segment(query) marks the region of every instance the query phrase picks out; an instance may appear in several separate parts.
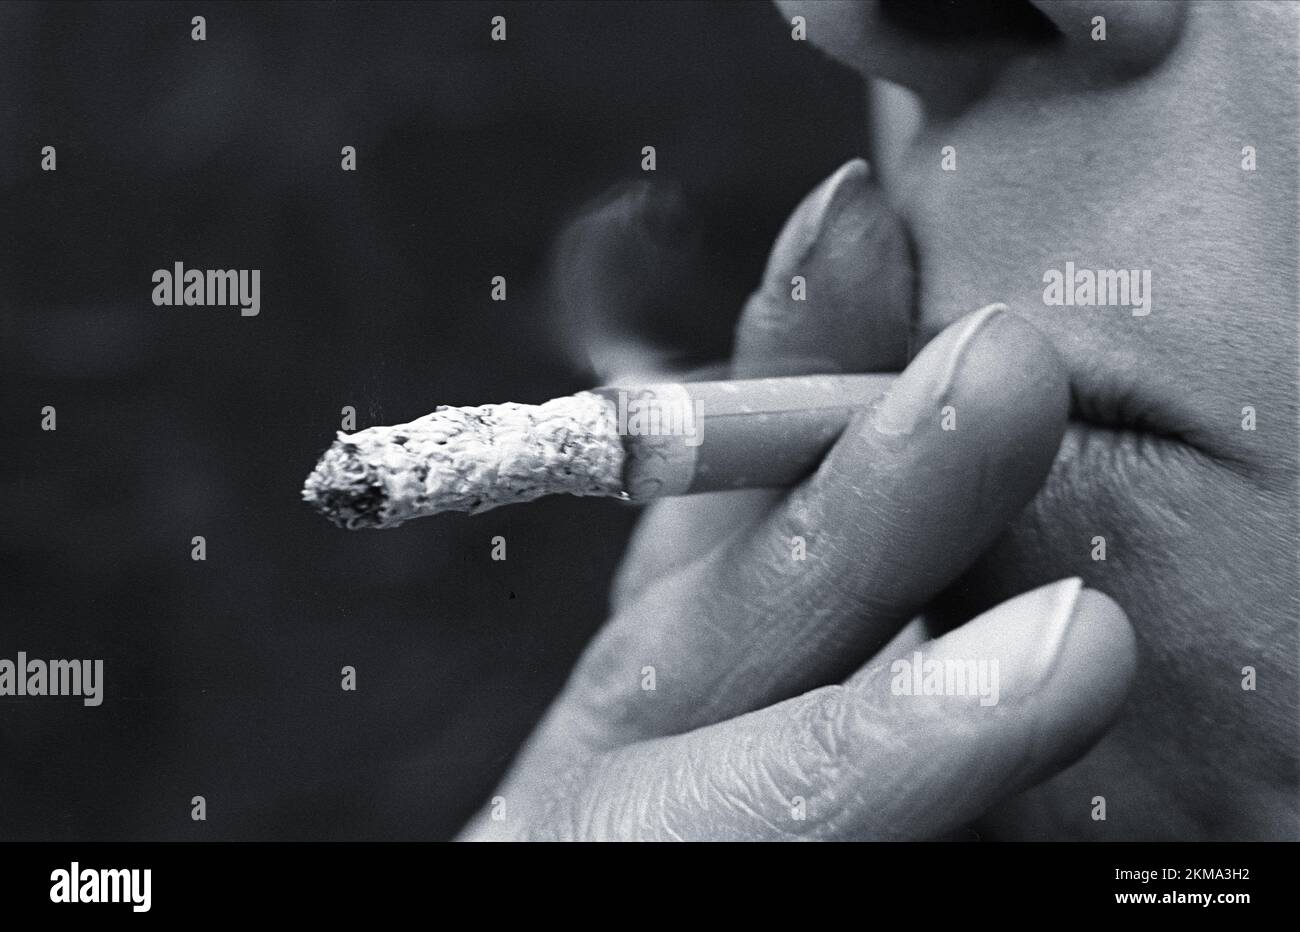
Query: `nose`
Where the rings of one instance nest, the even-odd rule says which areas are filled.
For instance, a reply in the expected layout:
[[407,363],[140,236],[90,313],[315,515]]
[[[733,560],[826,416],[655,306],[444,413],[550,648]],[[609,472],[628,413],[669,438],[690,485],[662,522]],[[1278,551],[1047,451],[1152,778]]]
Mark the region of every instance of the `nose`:
[[775,0],[786,17],[804,16],[807,38],[832,57],[867,76],[886,79],[915,91],[930,112],[957,113],[987,92],[1005,68],[1019,58],[1031,55],[1053,57],[1090,87],[1129,78],[1152,67],[1166,55],[1181,31],[1185,4],[1143,1],[1115,3],[1104,0],[989,0],[975,4],[950,0]]

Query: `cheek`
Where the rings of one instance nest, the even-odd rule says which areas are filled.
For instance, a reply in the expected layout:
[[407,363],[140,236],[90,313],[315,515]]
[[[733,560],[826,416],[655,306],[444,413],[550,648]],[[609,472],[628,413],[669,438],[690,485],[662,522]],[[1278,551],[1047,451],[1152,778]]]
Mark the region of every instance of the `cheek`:
[[[1109,384],[1164,416],[1161,427],[1172,433],[1194,432],[1200,445],[1226,457],[1273,461],[1295,449],[1282,437],[1273,449],[1252,452],[1236,422],[1244,404],[1274,410],[1274,432],[1295,424],[1296,191],[1294,173],[1252,177],[1186,126],[1174,124],[1138,99],[1116,102],[1112,113],[1104,99],[1059,100],[1039,114],[1020,101],[994,101],[954,122],[928,124],[896,168],[889,192],[916,245],[920,339],[990,301],[1005,301],[1052,340],[1076,380],[1101,393]],[[1072,275],[1115,275],[1123,272],[1142,284],[1143,302],[1094,299],[1065,306],[1052,302],[1050,283]],[[1150,142],[1159,148],[1141,154],[1113,143],[1118,137]],[[943,172],[941,154],[945,145],[955,149],[955,171]]]
[[1140,643],[1139,702],[1131,703],[1129,714],[1146,720],[1161,719],[1161,730],[1194,729],[1197,717],[1184,714],[1188,702],[1223,727],[1241,727],[1255,711],[1241,709],[1240,669],[1249,664],[1281,682],[1293,682],[1297,580],[1293,543],[1297,534],[1295,508],[1254,482],[1219,466],[1180,444],[1147,440],[1159,450],[1127,448],[1104,431],[1072,427],[1044,488],[974,567],[947,593],[940,622],[947,625],[1034,587],[1074,574],[1116,600],[1130,617]]

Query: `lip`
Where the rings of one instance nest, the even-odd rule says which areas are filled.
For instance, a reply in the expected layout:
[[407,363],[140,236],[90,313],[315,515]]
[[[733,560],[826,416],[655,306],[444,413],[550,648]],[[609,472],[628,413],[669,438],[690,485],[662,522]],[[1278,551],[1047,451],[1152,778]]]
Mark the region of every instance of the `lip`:
[[[1193,416],[1194,404],[1185,391],[1181,399],[1177,395],[1178,386],[1156,378],[1132,363],[1131,353],[1116,353],[1112,347],[1090,341],[1084,333],[1039,326],[1031,315],[1017,314],[1040,332],[1059,354],[1069,379],[1070,399],[1067,437],[1062,443],[1063,454],[1077,460],[1102,445],[1113,455],[1120,453],[1154,462],[1164,462],[1175,456],[1191,455],[1209,462],[1226,458],[1223,452],[1203,444]],[[925,312],[923,289],[918,288],[913,314],[910,359],[953,320]],[[1010,303],[1008,312],[1016,314],[1016,303]]]
[[1074,479],[1096,482],[1107,476],[1120,476],[1126,468],[1140,466],[1163,467],[1198,456],[1198,451],[1181,441],[1131,427],[1101,424],[1077,418],[1072,414],[1057,455],[1057,466],[1049,480],[1058,475],[1058,470],[1068,469]]

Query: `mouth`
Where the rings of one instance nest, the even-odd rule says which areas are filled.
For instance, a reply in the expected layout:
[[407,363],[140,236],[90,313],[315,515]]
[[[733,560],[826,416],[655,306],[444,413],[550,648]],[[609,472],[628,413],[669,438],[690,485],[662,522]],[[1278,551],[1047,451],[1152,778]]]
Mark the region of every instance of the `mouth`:
[[996,276],[991,280],[1005,283],[977,285],[939,303],[933,296],[938,289],[950,290],[952,272],[940,273],[945,284],[927,286],[926,264],[920,260],[924,247],[913,224],[903,217],[910,254],[913,282],[908,361],[958,317],[962,308],[976,308],[995,300],[1005,301],[1010,311],[1032,326],[1056,350],[1069,380],[1068,426],[1061,446],[1064,461],[1085,464],[1102,472],[1132,463],[1161,464],[1179,461],[1233,466],[1233,450],[1223,447],[1204,427],[1203,405],[1169,367],[1158,365],[1159,355],[1140,335],[1126,342],[1094,320],[1049,318],[1024,312],[1026,298],[1022,295],[1001,293],[1008,278]]
[[[1081,508],[1106,485],[1137,487],[1167,479],[1172,486],[1181,472],[1233,465],[1231,453],[1206,444],[1203,431],[1194,419],[1195,402],[1188,393],[1176,398],[1177,385],[1152,374],[1152,365],[1143,365],[1138,351],[1117,352],[1095,333],[1043,326],[1033,316],[1021,313],[1020,318],[1034,326],[1058,352],[1069,381],[1068,421],[1055,463],[1039,496],[1046,501],[1067,498]],[[910,358],[953,321],[950,314],[929,314],[918,267]],[[961,306],[978,307],[982,302],[973,298]],[[1016,303],[1008,304],[1014,314]]]

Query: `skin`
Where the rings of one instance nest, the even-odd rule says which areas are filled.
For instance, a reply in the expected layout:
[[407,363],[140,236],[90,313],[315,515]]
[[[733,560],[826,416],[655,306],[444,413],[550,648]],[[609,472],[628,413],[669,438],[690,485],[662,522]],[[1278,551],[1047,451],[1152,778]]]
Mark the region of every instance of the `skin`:
[[[807,371],[905,371],[888,396],[847,430],[814,477],[790,493],[729,493],[661,503],[644,517],[614,590],[614,612],[500,790],[504,819],[487,810],[466,830],[469,838],[921,838],[951,835],[1015,839],[1245,839],[1297,837],[1296,319],[1296,6],[1289,4],[1040,4],[1048,30],[947,41],[870,3],[784,3],[782,13],[807,17],[809,39],[851,68],[913,88],[918,125],[886,139],[879,171],[851,162],[810,195],[790,219],[739,325],[731,372],[739,377]],[[998,658],[1003,692],[995,707],[965,697],[897,695],[889,665],[918,647],[931,656]],[[1151,269],[1153,310],[1143,318],[1122,307],[1046,307],[1042,274],[1070,260],[1079,267]],[[1074,575],[1086,583],[1066,622],[1060,587],[1042,586]],[[792,274],[808,278],[808,302],[789,301]],[[1108,42],[1091,41],[1091,18],[1107,15]],[[956,147],[957,172],[940,171],[940,147]],[[1256,146],[1258,170],[1241,171],[1242,145]],[[1256,430],[1242,430],[1243,406],[1256,409]],[[807,541],[807,560],[791,558],[794,537]],[[1243,667],[1255,668],[1256,689],[1242,689]],[[942,430],[943,409],[955,411],[957,430]],[[655,667],[656,689],[643,689],[645,667]],[[1094,559],[1097,536],[1106,538],[1106,560]]]
[[[1070,376],[1077,419],[1043,491],[958,591],[966,611],[1063,572],[1077,571],[1124,606],[1138,631],[1141,663],[1133,697],[1114,731],[1080,765],[985,820],[986,834],[1020,838],[1296,838],[1297,830],[1296,324],[1296,5],[1283,3],[1125,4],[1039,4],[1063,37],[1018,48],[975,99],[951,100],[912,74],[944,72],[923,54],[885,67],[920,90],[925,115],[916,136],[904,144],[887,190],[917,249],[917,321],[922,341],[987,295],[1003,296],[1060,351]],[[1044,307],[1039,274],[1070,259],[1093,267],[1122,266],[1152,269],[1155,310],[1143,319],[1117,309]],[[856,37],[829,51],[871,76],[872,9],[853,3],[828,11],[840,21],[821,35]],[[1101,12],[1124,49],[1103,53],[1090,37],[1091,18]],[[1113,810],[1104,824],[1078,818],[1082,801],[1096,794],[1110,797]],[[954,145],[964,162],[946,178],[933,171],[941,145]],[[1246,143],[1277,158],[1252,174],[1239,167]],[[1107,536],[1109,559],[1095,563],[1083,552],[1094,534]],[[1269,411],[1269,425],[1243,432],[1241,408]],[[1249,664],[1271,685],[1243,692],[1241,669]]]

